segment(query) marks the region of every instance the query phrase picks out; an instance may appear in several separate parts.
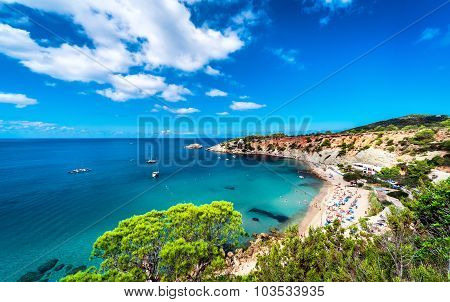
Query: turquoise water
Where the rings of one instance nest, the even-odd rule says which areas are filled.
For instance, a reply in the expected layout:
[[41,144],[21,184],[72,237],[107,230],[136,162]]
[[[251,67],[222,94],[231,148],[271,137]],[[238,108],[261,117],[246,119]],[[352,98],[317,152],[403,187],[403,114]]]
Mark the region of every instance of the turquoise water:
[[[320,189],[322,182],[310,174],[304,173],[305,179],[298,178],[298,171],[304,168],[293,160],[266,158],[252,158],[211,153],[205,150],[187,150],[182,148],[195,140],[181,139],[149,140],[142,144],[134,140],[0,140],[0,281],[14,281],[51,259],[58,258],[58,263],[73,267],[94,264],[88,261],[92,245],[96,238],[104,232],[115,227],[120,220],[155,209],[164,209],[181,202],[191,202],[195,204],[209,203],[214,200],[225,200],[233,202],[236,210],[242,212],[245,230],[249,233],[263,232],[272,227],[280,227],[286,224],[262,214],[248,211],[255,207],[281,216],[292,217],[306,211],[311,199]],[[48,272],[41,279],[57,280],[65,274],[65,269]],[[91,172],[73,175],[66,172],[79,167],[91,168]],[[158,159],[158,166],[148,165],[143,161],[151,157]],[[160,170],[160,179],[152,179],[149,174],[156,169]],[[201,142],[212,146],[218,141]]]

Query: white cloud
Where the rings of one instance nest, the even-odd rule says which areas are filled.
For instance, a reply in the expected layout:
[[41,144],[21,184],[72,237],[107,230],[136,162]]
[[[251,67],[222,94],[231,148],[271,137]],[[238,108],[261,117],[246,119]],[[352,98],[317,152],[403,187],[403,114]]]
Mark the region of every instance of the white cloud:
[[243,95],[238,97],[241,99],[249,99],[250,97],[246,95]]
[[113,87],[101,90],[97,90],[97,93],[118,102],[123,102],[132,99],[140,99],[149,97],[161,93],[161,97],[166,100],[172,102],[180,101],[186,99],[182,96],[192,93],[185,87],[172,84],[166,84],[164,77],[155,76],[147,74],[138,74],[134,75],[125,76],[119,75],[114,75],[110,77],[109,81]]
[[176,114],[181,115],[185,115],[199,112],[201,111],[196,108],[191,108],[193,107],[185,108],[172,108],[167,106],[163,106],[156,104],[154,107],[154,109],[159,110],[163,110]]
[[229,115],[229,112],[223,111],[225,112],[221,112],[215,113],[220,116],[224,116]]
[[350,0],[303,0],[303,10],[307,13],[315,13],[319,12],[326,13],[327,15],[319,19],[319,24],[322,26],[326,26],[330,21],[332,15],[343,13],[350,13],[354,12],[353,8],[356,1]]
[[431,40],[438,36],[440,33],[440,29],[438,28],[426,28],[422,33],[419,39],[419,42],[429,40]]
[[118,102],[122,102],[131,99],[136,99],[149,97],[161,92],[166,88],[165,79],[161,77],[145,74],[137,74],[135,75],[130,75],[126,76],[118,75],[114,75],[110,77],[109,81],[113,87],[101,90],[97,90],[97,93]]
[[222,75],[222,74],[219,70],[215,69],[208,65],[207,67],[206,65],[205,72],[206,74],[214,76]]
[[55,130],[60,131],[69,131],[74,130],[74,127],[60,126],[54,123],[51,123],[39,121],[32,121],[20,120],[6,121],[0,120],[0,128],[4,131],[12,131],[10,130],[19,131],[35,131],[33,132],[40,131],[38,132]]
[[229,94],[225,92],[217,89],[212,89],[204,94],[208,95],[206,96],[215,97],[224,97],[228,95]]
[[230,107],[232,110],[241,111],[248,110],[259,109],[267,106],[264,104],[260,104],[252,102],[241,102],[233,101]]
[[312,6],[313,9],[327,8],[328,9],[333,10],[350,6],[353,2],[353,0],[304,0],[304,2]]
[[[43,47],[39,45],[31,39],[29,32],[9,26],[5,24],[0,24],[0,52],[19,60],[21,64],[38,73],[46,74],[58,79],[69,81],[78,81],[87,82],[94,81],[103,83],[111,72],[124,72],[128,71],[128,67],[131,62],[129,58],[119,52],[125,52],[123,47],[116,47],[109,49],[104,48],[90,49],[85,46],[81,47],[63,44],[59,47]],[[102,66],[108,66],[107,69]]]
[[232,18],[232,22],[238,25],[253,25],[257,24],[264,15],[263,11],[261,10],[255,11],[252,6],[250,6],[243,10]]
[[271,49],[270,51],[276,56],[285,62],[289,64],[293,64],[297,63],[298,50],[292,49],[288,49],[278,48],[276,49]]
[[192,95],[192,92],[188,89],[177,85],[171,84],[166,87],[161,95],[161,97],[170,102],[175,102],[185,100],[185,96],[184,98],[183,95]]
[[0,103],[13,104],[14,104],[16,108],[23,108],[30,105],[34,105],[38,103],[36,99],[30,98],[23,94],[22,94],[1,93],[0,94]]
[[[194,71],[202,68],[212,60],[226,59],[229,54],[241,48],[243,44],[235,31],[228,29],[221,31],[211,29],[206,26],[198,27],[191,22],[189,10],[181,3],[176,0],[149,0],[145,1],[137,0],[122,1],[118,0],[103,1],[89,0],[82,1],[46,0],[39,1],[25,0],[0,0],[9,3],[15,2],[42,11],[63,15],[69,18],[76,24],[82,27],[83,31],[92,43],[93,47],[72,45],[64,43],[58,47],[44,47],[35,42],[27,31],[15,28],[5,24],[0,24],[0,52],[6,55],[19,60],[21,64],[35,72],[49,75],[60,80],[105,83],[110,83],[114,86],[108,90],[102,90],[105,96],[111,96],[116,100],[127,100],[122,91],[115,91],[114,82],[110,82],[118,74],[127,74],[131,67],[144,67],[148,70],[163,67],[171,67],[185,71]],[[168,85],[165,95],[168,100],[181,100],[180,95],[189,93],[185,90],[178,89],[179,93],[173,94],[174,88]],[[128,45],[135,45],[136,51],[131,51]],[[205,72],[218,73],[207,68]]]
[[45,82],[45,84],[44,82],[45,86],[51,87],[55,87],[56,85],[56,83],[52,82]]

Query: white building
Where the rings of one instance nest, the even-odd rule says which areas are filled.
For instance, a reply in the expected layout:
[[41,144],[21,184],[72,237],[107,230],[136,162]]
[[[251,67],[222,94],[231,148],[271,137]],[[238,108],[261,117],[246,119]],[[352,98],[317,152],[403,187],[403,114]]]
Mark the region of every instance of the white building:
[[355,164],[352,164],[353,169],[357,170],[369,175],[374,175],[379,172],[380,172],[381,168],[381,167],[374,165],[358,163],[353,163]]

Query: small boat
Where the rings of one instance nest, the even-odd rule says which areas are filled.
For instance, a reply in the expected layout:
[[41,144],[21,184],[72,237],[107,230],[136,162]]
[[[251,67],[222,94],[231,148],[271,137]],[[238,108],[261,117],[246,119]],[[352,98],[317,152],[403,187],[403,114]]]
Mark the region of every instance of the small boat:
[[76,174],[90,172],[91,170],[87,168],[76,168],[78,169],[74,169],[68,172],[70,174]]
[[301,175],[297,176],[301,179],[304,179],[304,176]]
[[156,178],[159,177],[159,173],[161,173],[159,171],[156,171],[152,172],[152,178]]
[[152,159],[148,160],[147,159],[146,163],[151,164],[153,164],[157,162],[156,160]]
[[232,155],[232,158],[236,158],[236,155]]

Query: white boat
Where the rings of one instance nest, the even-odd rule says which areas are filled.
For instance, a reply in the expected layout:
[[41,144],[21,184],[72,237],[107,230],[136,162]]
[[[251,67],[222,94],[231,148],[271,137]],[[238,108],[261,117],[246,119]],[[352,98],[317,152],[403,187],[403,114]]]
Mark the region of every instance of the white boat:
[[145,161],[149,164],[153,164],[157,162],[156,160],[152,159]]
[[159,173],[161,173],[159,171],[156,171],[152,172],[152,178],[156,178],[159,177]]
[[91,171],[90,169],[86,168],[76,168],[78,169],[74,169],[68,172],[70,174],[74,174],[85,173]]
[[236,158],[236,155],[232,155],[232,158]]
[[304,176],[299,175],[298,177],[301,179],[304,179]]

